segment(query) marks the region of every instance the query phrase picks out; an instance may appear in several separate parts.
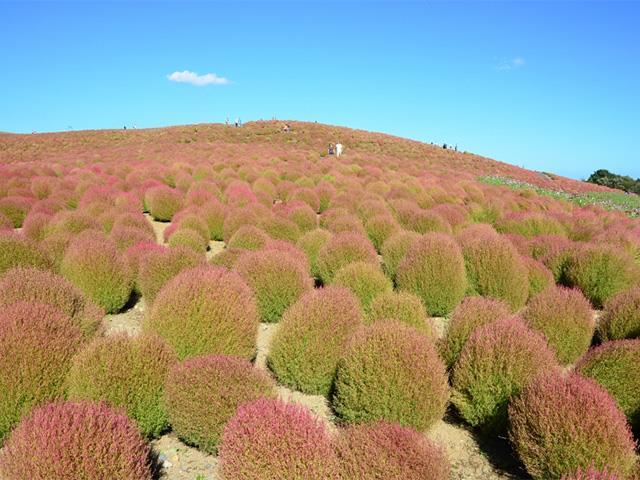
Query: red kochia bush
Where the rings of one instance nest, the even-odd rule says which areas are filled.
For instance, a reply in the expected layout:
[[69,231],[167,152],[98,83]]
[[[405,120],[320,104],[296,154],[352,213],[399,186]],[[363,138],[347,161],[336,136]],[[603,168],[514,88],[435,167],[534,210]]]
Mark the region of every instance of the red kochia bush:
[[145,194],[144,200],[147,208],[155,220],[163,221],[167,221],[171,220],[174,214],[181,208],[182,202],[182,195],[176,190],[164,185],[149,188]]
[[165,402],[173,430],[183,440],[209,453],[215,453],[224,426],[235,413],[239,405],[264,397],[275,395],[275,385],[266,373],[257,369],[246,359],[224,355],[209,355],[189,359],[175,365],[167,376],[165,390]]
[[337,271],[341,268],[350,263],[357,261],[361,261],[376,264],[378,263],[376,251],[370,241],[365,237],[357,233],[343,232],[335,235],[323,246],[319,253],[317,262],[319,275],[321,279],[325,284],[330,282]]
[[65,392],[64,379],[70,367],[71,358],[81,345],[83,340],[82,333],[70,318],[52,306],[42,304],[21,302],[2,309],[0,315],[0,445],[7,434],[16,423],[35,406],[44,402],[63,397]]
[[225,427],[219,448],[219,455],[222,478],[226,480],[261,480],[276,479],[299,480],[335,480],[339,478],[339,465],[334,448],[334,443],[323,425],[303,407],[273,399],[259,399],[254,402],[241,406]]
[[149,448],[142,439],[134,423],[123,414],[108,407],[105,403],[76,402],[61,402],[48,404],[37,409],[22,421],[10,437],[0,455],[0,475],[6,480],[51,480],[106,479],[137,480],[152,479]]
[[557,373],[539,376],[524,389],[521,395],[513,400],[509,408],[509,417],[511,425],[510,437],[520,458],[533,479],[558,479],[565,475],[574,473],[578,468],[606,469],[625,478],[633,474],[636,464],[635,445],[624,415],[606,391],[592,380],[584,378],[577,374],[561,375]]
[[13,304],[21,302],[32,302],[46,304],[55,307],[71,318],[84,334],[88,337],[94,334],[97,329],[104,314],[103,310],[92,301],[84,296],[80,291],[64,278],[51,272],[42,270],[32,267],[18,267],[8,271],[0,277],[0,308],[5,308]]
[[255,299],[250,289],[238,274],[219,267],[201,266],[183,271],[167,283],[159,293],[144,324],[144,329],[156,333],[174,348],[180,360],[206,353],[230,354],[248,358],[254,357],[256,345],[256,333],[259,320]]
[[598,327],[600,337],[604,340],[612,340],[628,338],[640,338],[640,286],[632,289],[619,293],[606,302],[603,314]]
[[464,262],[460,248],[449,235],[438,233],[430,233],[423,236],[412,245],[398,267],[396,279],[399,289],[411,292],[421,298],[429,314],[436,316],[442,316],[451,312],[463,298],[467,285]]
[[571,474],[564,475],[561,480],[623,480],[621,477],[615,474],[604,471],[596,470],[592,468],[586,469],[579,469],[575,472]]
[[284,252],[277,250],[267,250],[263,251],[249,252],[240,256],[232,268],[239,273],[255,294],[261,319],[265,322],[278,322],[282,316],[283,312],[299,298],[302,294],[313,286],[306,266]]
[[546,290],[533,299],[524,311],[523,316],[529,327],[542,333],[561,364],[566,365],[570,364],[587,351],[591,343],[595,326],[588,300],[583,296],[579,290],[560,287],[554,287]]
[[445,480],[449,478],[450,467],[444,452],[422,434],[410,428],[403,427],[397,424],[381,421],[373,423],[350,426],[344,429],[338,443],[338,456],[341,463],[341,468],[345,479],[354,480],[402,479]]
[[36,243],[12,231],[0,231],[0,274],[11,268],[19,266],[32,266],[41,269],[52,269],[52,262]]
[[399,231],[388,238],[383,244],[381,248],[381,253],[383,260],[383,265],[385,273],[393,280],[395,280],[398,266],[403,259],[409,249],[417,240],[421,238],[421,235],[412,231]]
[[415,329],[398,321],[389,321],[375,323],[358,331],[352,338],[343,357],[339,362],[334,385],[332,405],[338,416],[348,423],[358,423],[376,420],[386,420],[399,423],[404,426],[412,426],[419,430],[426,429],[443,416],[449,396],[448,383],[444,365],[431,339]]
[[25,219],[22,226],[22,231],[26,237],[34,241],[41,241],[44,239],[46,232],[46,228],[52,217],[50,214],[38,212],[30,212]]

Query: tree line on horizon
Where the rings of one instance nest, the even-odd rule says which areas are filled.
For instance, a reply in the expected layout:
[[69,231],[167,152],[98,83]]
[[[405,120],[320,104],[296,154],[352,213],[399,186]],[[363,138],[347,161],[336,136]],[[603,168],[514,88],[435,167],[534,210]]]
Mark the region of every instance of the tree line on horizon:
[[628,193],[640,194],[640,178],[635,180],[629,176],[625,176],[613,173],[605,169],[598,169],[587,179],[587,182],[622,190]]

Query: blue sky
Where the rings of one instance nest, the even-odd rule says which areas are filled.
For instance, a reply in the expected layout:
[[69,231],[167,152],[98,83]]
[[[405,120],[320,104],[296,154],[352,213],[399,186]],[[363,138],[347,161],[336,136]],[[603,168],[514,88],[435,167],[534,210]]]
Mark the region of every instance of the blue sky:
[[[96,128],[146,127],[236,119],[284,118],[307,120],[386,132],[429,142],[458,144],[459,148],[530,168],[583,178],[599,167],[640,178],[640,57],[640,3],[572,2],[354,2],[158,2],[0,2],[0,131],[22,132]],[[169,80],[171,73],[184,71],[211,76],[194,79],[206,86]],[[173,79],[190,78],[184,72]]]

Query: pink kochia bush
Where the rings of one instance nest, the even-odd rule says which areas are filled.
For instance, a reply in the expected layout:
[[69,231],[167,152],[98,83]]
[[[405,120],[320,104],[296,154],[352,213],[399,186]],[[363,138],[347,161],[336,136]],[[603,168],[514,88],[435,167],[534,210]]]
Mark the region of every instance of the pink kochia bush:
[[182,196],[178,191],[164,185],[152,187],[145,194],[144,200],[147,208],[155,220],[162,221],[167,221],[171,220],[173,216],[182,206]]
[[449,466],[446,456],[442,450],[422,434],[410,428],[383,421],[364,424],[352,425],[345,428],[338,441],[338,454],[344,478],[352,480],[404,479],[445,480],[449,478]]
[[365,237],[358,233],[344,232],[336,234],[323,246],[318,255],[317,264],[319,276],[323,283],[330,283],[337,271],[348,264],[353,262],[360,261],[374,264],[378,263],[376,251],[370,241]]
[[26,238],[11,231],[0,231],[0,274],[11,268],[18,266],[32,266],[41,269],[52,269],[52,263],[48,257],[40,248],[37,243]]
[[85,296],[68,281],[59,275],[32,267],[18,267],[8,271],[0,277],[0,310],[13,304],[23,302],[32,302],[46,304],[55,307],[72,319],[87,338],[95,333],[105,312],[96,304]]
[[449,397],[448,383],[444,365],[431,339],[420,332],[399,321],[375,322],[370,326],[361,328],[350,340],[347,350],[338,364],[332,400],[333,409],[341,419],[348,423],[358,423],[379,420],[387,420],[424,431],[443,416]]
[[266,250],[264,251],[249,252],[240,256],[234,265],[233,269],[238,272],[253,291],[255,295],[260,315],[262,321],[271,323],[279,321],[284,311],[297,300],[303,293],[312,288],[312,280],[309,275],[306,266],[285,252],[277,250]]
[[285,312],[280,326],[273,339],[267,362],[269,367],[281,383],[306,393],[328,395],[334,378],[338,361],[345,349],[348,339],[363,323],[363,314],[358,299],[347,289],[335,286],[329,286],[321,289],[309,291]]
[[421,238],[421,235],[412,231],[399,231],[388,238],[383,244],[381,248],[381,253],[383,260],[383,267],[386,274],[393,280],[395,280],[398,266],[403,259],[409,249],[417,240]]
[[127,302],[131,294],[133,286],[133,277],[132,273],[123,257],[119,254],[113,242],[100,234],[86,232],[73,239],[65,252],[60,268],[62,274],[89,298],[105,309],[106,313],[113,313],[119,311]]
[[523,313],[523,317],[528,326],[544,335],[550,347],[554,351],[559,362],[564,365],[572,364],[579,357],[586,352],[591,343],[595,326],[589,302],[579,290],[560,287],[554,287],[546,290],[531,301]]
[[70,367],[72,357],[82,344],[83,338],[81,331],[70,318],[52,306],[43,304],[22,302],[0,309],[0,444],[14,425],[35,406],[64,396],[65,392],[64,380]]
[[398,267],[396,281],[399,289],[415,294],[421,298],[429,314],[436,316],[442,316],[451,312],[463,298],[467,285],[464,262],[460,248],[450,236],[440,233],[430,233],[424,235],[412,245]]
[[605,469],[626,479],[634,472],[636,464],[635,445],[624,415],[609,394],[592,380],[573,373],[566,376],[556,373],[539,376],[524,389],[521,395],[513,400],[509,407],[510,437],[520,458],[531,476],[536,480],[559,479],[581,468]]
[[452,381],[453,391],[452,402],[465,420],[471,425],[488,434],[503,434],[507,425],[507,407],[511,398],[516,395],[538,374],[555,368],[556,364],[553,352],[549,349],[543,336],[531,330],[517,317],[504,318],[477,329],[468,339],[453,370]]
[[586,469],[579,469],[576,471],[574,473],[562,476],[561,480],[622,480],[621,476],[606,471],[596,470],[592,468],[588,468]]
[[224,426],[235,413],[239,405],[265,397],[275,395],[275,385],[266,373],[257,369],[247,360],[239,357],[223,355],[207,355],[189,359],[175,365],[167,375],[165,390],[165,403],[174,432],[184,441],[209,453],[215,453]]
[[339,464],[332,439],[321,422],[302,406],[284,403],[274,399],[261,399],[241,406],[234,417],[226,424],[219,448],[219,455],[222,478],[226,480],[261,480],[276,479],[299,480],[338,480],[339,476]]
[[640,286],[632,289],[619,293],[606,302],[603,314],[600,320],[598,327],[600,337],[604,340],[613,340],[629,338],[640,338]]
[[22,421],[9,438],[0,456],[0,476],[6,480],[67,480],[90,479],[148,480],[152,479],[149,447],[145,444],[134,423],[123,414],[112,409],[104,403],[77,402],[58,402],[40,407]]
[[183,359],[207,353],[236,355],[249,359],[254,356],[256,347],[256,333],[259,320],[257,305],[253,293],[239,275],[220,267],[201,266],[182,271],[162,288],[154,302],[152,308],[143,325],[143,329],[157,334],[173,347],[179,359]]

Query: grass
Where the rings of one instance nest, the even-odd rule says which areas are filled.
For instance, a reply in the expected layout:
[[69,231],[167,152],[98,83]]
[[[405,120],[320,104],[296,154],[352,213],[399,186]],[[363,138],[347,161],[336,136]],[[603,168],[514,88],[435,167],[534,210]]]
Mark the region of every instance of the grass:
[[525,182],[506,177],[498,176],[482,176],[477,179],[483,183],[491,185],[505,186],[515,190],[531,190],[540,195],[551,197],[559,200],[563,200],[574,203],[582,207],[589,205],[597,205],[607,210],[614,210],[621,211],[633,218],[640,217],[640,196],[623,192],[609,191],[611,192],[599,191],[595,191],[578,193],[571,193],[564,191],[545,188]]

